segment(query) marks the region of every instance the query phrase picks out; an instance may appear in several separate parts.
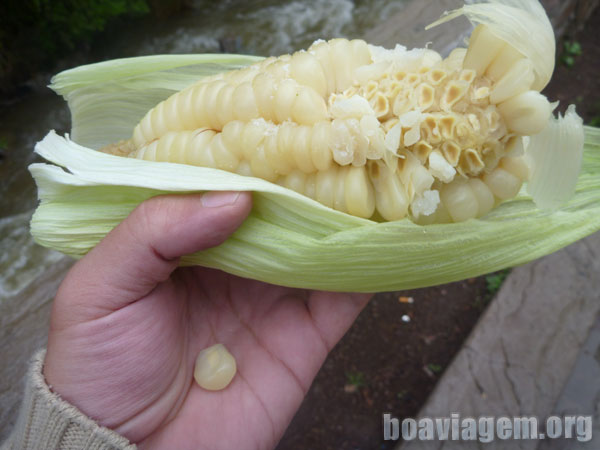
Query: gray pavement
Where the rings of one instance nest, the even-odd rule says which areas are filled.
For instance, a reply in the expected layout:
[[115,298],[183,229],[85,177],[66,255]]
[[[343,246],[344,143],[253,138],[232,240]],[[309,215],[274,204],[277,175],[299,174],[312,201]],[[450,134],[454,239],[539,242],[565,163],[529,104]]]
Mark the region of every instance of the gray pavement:
[[592,440],[583,444],[577,441],[555,440],[545,440],[538,445],[537,450],[562,450],[567,448],[571,450],[586,449],[600,449],[600,317],[596,322],[583,346],[572,372],[562,393],[558,400],[553,413],[558,416],[577,415],[588,415],[592,417]]
[[[505,416],[536,416],[541,424],[551,415],[573,414],[598,416],[600,405],[600,367],[598,363],[600,342],[600,234],[599,232],[556,253],[513,270],[454,360],[444,374],[417,417],[449,417],[451,413],[459,413],[460,417]],[[429,449],[446,450],[464,448],[552,450],[570,448],[600,449],[600,436],[596,435],[591,442],[520,440],[501,441],[497,439],[493,443],[440,441],[430,442],[409,441],[400,446],[400,450]]]

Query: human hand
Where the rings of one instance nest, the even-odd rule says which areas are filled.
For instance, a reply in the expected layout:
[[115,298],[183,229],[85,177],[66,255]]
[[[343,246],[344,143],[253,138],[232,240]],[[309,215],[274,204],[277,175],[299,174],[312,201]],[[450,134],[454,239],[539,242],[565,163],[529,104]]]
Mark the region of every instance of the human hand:
[[[249,193],[210,193],[203,195],[157,197],[143,203],[71,269],[60,287],[53,305],[44,374],[52,389],[101,425],[115,430],[143,448],[206,449],[269,449],[276,445],[294,415],[328,353],[342,336],[369,299],[370,295],[318,292],[281,287],[237,277],[216,270],[199,267],[177,268],[180,256],[218,245],[237,229],[252,208]],[[194,364],[199,351],[216,343],[223,343],[236,359],[238,372],[230,385],[221,391],[205,391],[193,381]]]

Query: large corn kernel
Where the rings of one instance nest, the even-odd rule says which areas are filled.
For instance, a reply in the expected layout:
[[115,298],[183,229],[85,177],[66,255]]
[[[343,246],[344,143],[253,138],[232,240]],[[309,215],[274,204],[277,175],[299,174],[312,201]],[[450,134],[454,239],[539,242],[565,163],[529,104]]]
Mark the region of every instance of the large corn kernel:
[[201,351],[197,357],[194,372],[194,378],[199,386],[207,390],[215,391],[216,390],[221,390],[228,386],[236,374],[237,368],[235,359],[223,344],[216,344]]

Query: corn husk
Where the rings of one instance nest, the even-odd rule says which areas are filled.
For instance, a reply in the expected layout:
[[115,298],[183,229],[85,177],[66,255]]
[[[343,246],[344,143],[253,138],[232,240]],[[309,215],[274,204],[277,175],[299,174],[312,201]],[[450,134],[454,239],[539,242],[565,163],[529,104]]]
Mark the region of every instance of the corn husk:
[[487,26],[492,33],[518,50],[532,62],[536,77],[533,88],[540,91],[547,85],[551,78],[555,64],[555,41],[553,28],[542,4],[537,0],[472,0],[459,9],[448,12],[441,18],[427,27],[427,29],[443,24],[463,15],[474,25],[483,24]]
[[458,280],[525,263],[553,252],[600,229],[600,130],[586,126],[583,165],[573,198],[565,205],[552,211],[537,209],[524,188],[516,198],[503,204],[481,219],[455,224],[419,226],[408,220],[378,223],[337,212],[295,192],[262,180],[212,169],[113,156],[93,150],[109,143],[130,137],[133,128],[149,107],[195,81],[198,77],[252,63],[257,58],[228,55],[190,55],[133,58],[81,67],[61,74],[55,78],[52,87],[67,98],[73,117],[72,139],[50,132],[36,147],[36,151],[49,162],[32,164],[29,169],[37,182],[40,204],[31,221],[31,232],[38,243],[76,257],[82,257],[142,201],[160,194],[180,194],[213,190],[254,191],[254,210],[238,231],[221,246],[182,258],[182,265],[204,265],[246,277],[286,286],[341,291],[371,292],[425,287]]

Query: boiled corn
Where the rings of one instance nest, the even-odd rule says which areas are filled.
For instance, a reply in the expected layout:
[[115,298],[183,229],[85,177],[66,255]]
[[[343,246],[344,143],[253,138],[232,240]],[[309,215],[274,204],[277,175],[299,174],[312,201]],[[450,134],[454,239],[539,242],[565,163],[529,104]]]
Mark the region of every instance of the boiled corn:
[[407,216],[420,223],[458,222],[482,216],[502,201],[516,196],[530,172],[522,154],[522,137],[537,134],[545,127],[551,114],[551,103],[535,89],[540,89],[532,61],[490,31],[486,25],[478,25],[471,36],[468,49],[457,48],[445,59],[430,49],[405,50],[402,46],[390,51],[358,40],[335,39],[315,42],[308,50],[265,60],[243,69],[206,78],[175,94],[150,110],[135,128],[132,139],[109,146],[105,151],[152,161],[165,161],[214,168],[265,179],[297,191],[331,208],[364,218],[398,220]]
[[222,390],[230,384],[234,377],[237,371],[237,365],[234,357],[223,344],[219,343],[204,349],[197,356],[194,369],[194,378],[198,385],[204,389],[212,391]]

